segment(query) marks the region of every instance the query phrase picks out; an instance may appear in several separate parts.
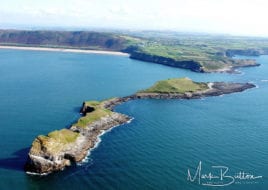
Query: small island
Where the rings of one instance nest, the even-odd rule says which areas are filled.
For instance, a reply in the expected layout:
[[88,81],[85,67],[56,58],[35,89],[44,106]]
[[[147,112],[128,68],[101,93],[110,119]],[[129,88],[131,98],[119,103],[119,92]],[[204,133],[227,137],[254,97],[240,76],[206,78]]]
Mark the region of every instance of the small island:
[[30,174],[36,174],[43,175],[62,170],[73,163],[81,162],[87,156],[89,151],[95,146],[98,141],[99,136],[109,129],[123,124],[129,122],[132,118],[124,114],[118,113],[113,110],[115,106],[131,100],[142,99],[193,99],[211,96],[216,96],[238,92],[255,87],[255,85],[250,83],[235,83],[215,82],[211,83],[199,82],[195,82],[188,78],[176,78],[157,82],[152,87],[140,91],[135,94],[129,96],[118,98],[114,98],[102,101],[92,101],[84,102],[81,111],[82,117],[68,129],[63,129],[54,131],[45,136],[40,134],[33,142],[29,153],[27,162],[25,166],[25,171]]

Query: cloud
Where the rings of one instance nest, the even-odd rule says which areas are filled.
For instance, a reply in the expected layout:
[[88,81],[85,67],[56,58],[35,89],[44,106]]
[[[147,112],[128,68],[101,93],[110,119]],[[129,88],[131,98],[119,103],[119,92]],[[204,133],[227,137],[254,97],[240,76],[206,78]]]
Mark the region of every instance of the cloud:
[[19,24],[34,25],[73,26],[77,26],[86,27],[91,26],[112,27],[156,29],[175,29],[180,30],[203,31],[243,34],[268,34],[268,28],[264,24],[268,15],[266,8],[268,4],[266,0],[182,0],[114,0],[50,0],[43,1],[29,0],[11,0],[3,2],[0,8],[0,22],[10,22]]

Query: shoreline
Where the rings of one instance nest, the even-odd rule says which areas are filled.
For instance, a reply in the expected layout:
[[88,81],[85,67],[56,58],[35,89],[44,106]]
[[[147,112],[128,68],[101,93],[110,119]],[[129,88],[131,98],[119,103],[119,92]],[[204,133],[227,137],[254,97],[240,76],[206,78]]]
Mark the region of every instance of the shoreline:
[[102,130],[100,133],[100,134],[97,135],[97,138],[95,142],[94,141],[94,146],[89,149],[87,154],[85,158],[76,164],[78,165],[82,165],[87,162],[88,157],[90,156],[92,151],[97,148],[98,148],[98,147],[102,140],[101,137],[107,133],[108,133],[114,129],[115,128],[122,126],[122,125],[131,123],[134,119],[132,116],[129,120],[124,123],[117,125],[113,126],[110,128],[106,130]]
[[129,54],[127,53],[113,51],[97,50],[89,50],[79,49],[61,48],[43,47],[36,47],[18,46],[8,46],[0,45],[0,49],[6,49],[19,50],[36,51],[42,51],[59,52],[76,53],[96,54],[108,55],[125,56],[129,56]]

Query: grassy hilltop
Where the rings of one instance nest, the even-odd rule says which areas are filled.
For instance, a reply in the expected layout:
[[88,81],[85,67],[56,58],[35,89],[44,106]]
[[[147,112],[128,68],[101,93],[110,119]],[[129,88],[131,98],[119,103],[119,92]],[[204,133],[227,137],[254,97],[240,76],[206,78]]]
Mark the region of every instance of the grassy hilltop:
[[195,82],[188,78],[175,78],[173,79],[169,79],[156,82],[153,86],[145,90],[140,91],[139,93],[180,93],[191,92],[202,91],[208,89],[207,83],[201,83]]

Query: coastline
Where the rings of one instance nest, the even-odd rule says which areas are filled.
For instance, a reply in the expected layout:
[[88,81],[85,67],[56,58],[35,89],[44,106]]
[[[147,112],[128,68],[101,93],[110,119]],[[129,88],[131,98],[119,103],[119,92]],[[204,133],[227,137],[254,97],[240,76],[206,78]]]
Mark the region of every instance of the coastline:
[[108,55],[125,56],[129,56],[129,54],[127,53],[113,51],[97,50],[91,50],[77,49],[61,48],[37,47],[18,46],[6,46],[0,45],[0,49],[7,49],[20,50],[37,51],[44,51],[59,52],[76,53],[96,54]]
[[0,44],[0,50],[3,49],[19,50],[32,51],[45,51],[52,52],[75,53],[93,54],[106,55],[110,55],[128,57],[131,59],[135,59],[141,61],[149,62],[177,68],[190,70],[194,72],[203,73],[225,73],[236,74],[241,73],[235,69],[246,67],[260,66],[261,65],[256,63],[252,64],[252,60],[244,60],[244,62],[249,62],[249,64],[241,65],[230,65],[223,68],[221,68],[214,70],[205,70],[202,65],[201,66],[198,62],[192,61],[176,61],[170,58],[163,57],[159,56],[154,56],[138,53],[126,53],[118,51],[99,50],[81,49],[77,48],[53,47],[28,46],[13,45],[6,45]]

